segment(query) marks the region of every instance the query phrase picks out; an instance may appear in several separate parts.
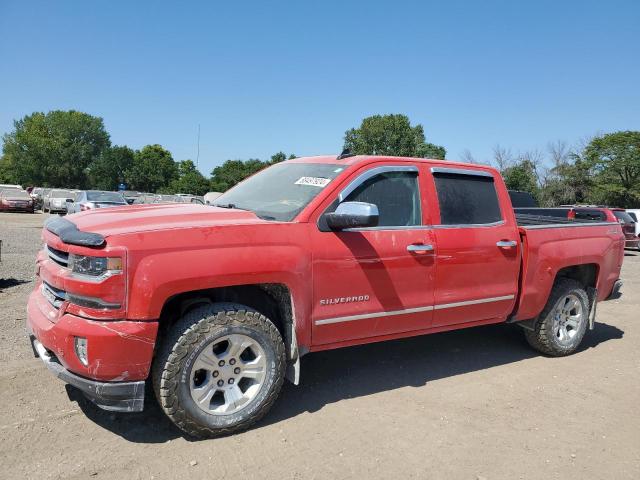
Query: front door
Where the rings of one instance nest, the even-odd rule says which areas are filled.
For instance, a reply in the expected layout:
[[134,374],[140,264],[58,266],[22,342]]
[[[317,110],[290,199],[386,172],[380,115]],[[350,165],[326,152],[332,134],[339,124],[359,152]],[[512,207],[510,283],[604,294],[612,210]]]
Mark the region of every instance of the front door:
[[336,232],[323,228],[322,217],[317,230],[312,235],[313,249],[313,302],[312,315],[314,344],[337,343],[357,339],[428,328],[432,320],[435,256],[435,241],[433,230],[424,226],[423,204],[420,192],[423,181],[416,166],[385,166],[370,168],[364,172],[359,172],[325,212],[333,211],[341,201],[357,201],[375,204],[380,212],[379,226]]

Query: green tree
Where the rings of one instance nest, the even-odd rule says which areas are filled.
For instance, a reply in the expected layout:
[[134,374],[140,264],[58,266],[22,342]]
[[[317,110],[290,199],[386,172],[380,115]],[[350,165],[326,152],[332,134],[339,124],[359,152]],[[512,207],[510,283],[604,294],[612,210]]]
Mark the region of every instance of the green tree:
[[167,188],[165,188],[163,193],[188,193],[198,195],[203,195],[209,191],[210,183],[197,169],[193,161],[189,160],[179,161],[177,165],[178,169],[178,178],[172,181]]
[[370,155],[385,155],[444,159],[446,152],[444,148],[425,141],[424,128],[419,124],[412,127],[409,119],[406,115],[398,114],[391,114],[387,115],[376,115],[364,118],[359,128],[355,128],[345,131],[344,148],[355,154]]
[[114,146],[104,150],[99,158],[94,161],[88,168],[89,183],[92,188],[102,190],[117,190],[120,183],[125,181],[125,172],[131,169],[134,161],[135,153],[132,149],[126,146]]
[[262,161],[258,159],[240,160],[227,160],[220,166],[214,168],[211,173],[211,180],[210,185],[211,191],[223,192],[234,186],[241,181],[259,171],[273,164],[296,158],[294,154],[287,155],[281,151],[271,156],[270,161]]
[[125,177],[129,188],[134,190],[150,192],[155,192],[162,188],[168,187],[171,182],[178,178],[178,167],[176,163],[173,159],[171,153],[160,145],[155,144],[145,146],[141,150],[136,151],[131,166],[125,173]]
[[83,188],[87,186],[86,170],[110,144],[109,136],[104,127],[102,118],[92,116],[78,111],[65,111],[35,112],[14,122],[14,131],[3,135],[3,152],[7,159],[10,178],[24,186],[28,185]]
[[8,155],[4,155],[0,157],[0,183],[7,184],[11,184],[15,183],[13,176],[13,167],[10,161],[10,157]]
[[549,178],[541,191],[541,202],[543,206],[550,206],[580,204],[591,203],[592,192],[594,183],[589,166],[580,155],[576,153],[569,154],[569,161],[560,163],[551,169]]
[[636,208],[640,206],[640,131],[619,131],[594,138],[587,146],[584,151],[584,156],[588,166],[592,169],[595,178],[593,194],[596,201],[614,206],[626,208]]
[[506,168],[502,173],[507,189],[527,192],[537,197],[538,195],[538,188],[537,179],[535,171],[535,167],[531,161],[527,160],[522,160],[522,161]]
[[258,159],[250,159],[245,161],[241,160],[227,160],[220,166],[214,168],[211,173],[211,190],[214,191],[224,192],[249,176],[268,166],[269,162],[264,162]]
[[285,152],[280,151],[273,155],[271,157],[269,164],[273,164],[281,162],[287,160],[289,160],[297,158],[295,154],[290,154],[288,157]]

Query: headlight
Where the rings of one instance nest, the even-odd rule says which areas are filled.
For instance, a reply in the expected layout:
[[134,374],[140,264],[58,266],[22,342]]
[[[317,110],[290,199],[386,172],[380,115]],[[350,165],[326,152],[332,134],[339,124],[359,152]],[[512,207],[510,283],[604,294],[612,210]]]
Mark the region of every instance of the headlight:
[[69,257],[69,266],[73,273],[92,276],[100,276],[108,273],[111,274],[118,274],[122,272],[122,257],[97,257],[71,254],[70,252]]

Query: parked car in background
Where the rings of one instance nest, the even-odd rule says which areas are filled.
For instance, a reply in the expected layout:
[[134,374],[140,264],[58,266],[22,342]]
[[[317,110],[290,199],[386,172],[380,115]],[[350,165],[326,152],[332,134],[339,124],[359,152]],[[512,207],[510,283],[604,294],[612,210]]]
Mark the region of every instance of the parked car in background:
[[614,208],[612,211],[618,222],[621,224],[623,232],[625,236],[625,248],[637,249],[639,248],[640,240],[636,234],[636,223],[633,218],[624,209],[618,208]]
[[187,203],[204,204],[204,197],[190,194],[177,193],[179,194],[175,194],[177,204],[178,203]]
[[45,193],[49,191],[49,189],[46,189],[42,187],[34,187],[29,193],[34,202],[34,208],[37,210],[42,208],[43,197]]
[[156,198],[154,203],[180,203],[179,199],[176,195],[162,194],[157,194]]
[[640,209],[626,209],[626,211],[631,217],[634,220],[635,224],[635,232],[636,236],[640,236],[640,223],[638,220],[640,217]]
[[10,211],[34,213],[34,202],[28,192],[12,188],[0,190],[0,211]]
[[204,196],[203,198],[206,205],[208,205],[213,204],[214,200],[218,198],[223,193],[221,192],[207,192]]
[[75,201],[67,204],[67,213],[76,213],[82,211],[94,209],[129,205],[124,196],[119,192],[102,191],[92,190],[85,191],[80,191],[76,196]]
[[146,193],[142,193],[133,200],[133,204],[151,204],[158,203],[157,198],[158,200],[158,195],[156,194]]
[[22,186],[14,184],[0,184],[0,190],[8,189],[12,189],[23,190]]
[[52,189],[47,196],[44,197],[43,204],[43,212],[56,213],[67,213],[67,200],[72,203],[75,199],[75,194],[72,190],[62,189]]
[[128,204],[132,204],[137,202],[135,202],[138,197],[142,195],[142,193],[137,191],[131,191],[125,190],[118,192],[123,195]]

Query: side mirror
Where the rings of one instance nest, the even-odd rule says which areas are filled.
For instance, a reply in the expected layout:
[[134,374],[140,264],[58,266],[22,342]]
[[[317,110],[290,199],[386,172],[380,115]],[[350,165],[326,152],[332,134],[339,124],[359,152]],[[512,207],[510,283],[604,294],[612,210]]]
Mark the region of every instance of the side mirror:
[[75,201],[72,199],[68,198],[64,201],[67,203],[72,203]]
[[331,230],[341,230],[351,228],[357,228],[374,227],[378,225],[379,219],[379,211],[377,206],[373,204],[361,202],[343,202],[336,208],[335,212],[325,214],[325,218],[328,226]]

